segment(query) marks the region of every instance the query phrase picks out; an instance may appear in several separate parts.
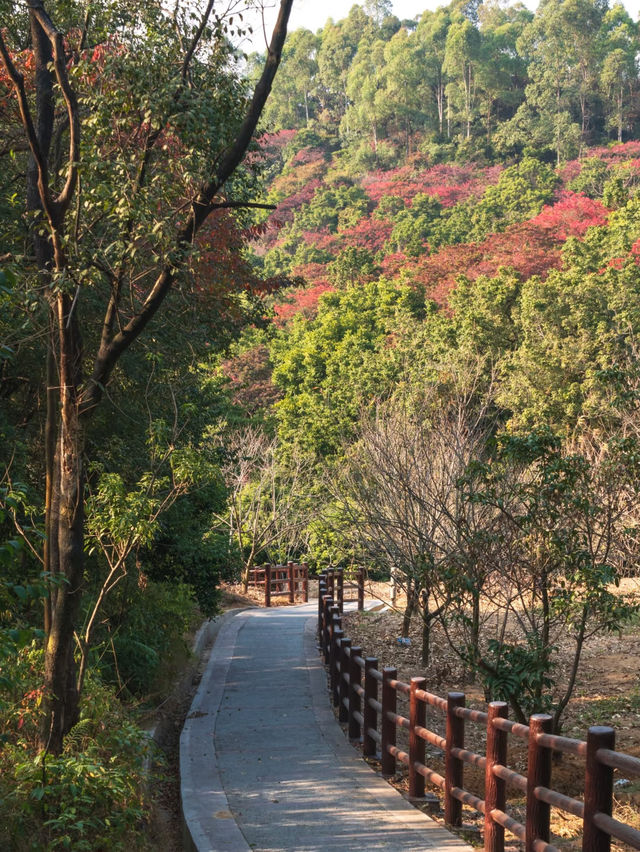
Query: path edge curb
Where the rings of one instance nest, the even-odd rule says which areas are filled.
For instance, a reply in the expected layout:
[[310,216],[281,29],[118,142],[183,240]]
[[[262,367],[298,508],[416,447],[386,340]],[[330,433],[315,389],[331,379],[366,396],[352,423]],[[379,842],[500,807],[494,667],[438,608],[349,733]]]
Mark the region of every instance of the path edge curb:
[[214,738],[216,718],[222,697],[236,637],[244,622],[242,615],[252,608],[229,610],[218,618],[207,640],[213,643],[202,679],[189,710],[180,736],[179,759],[180,781],[180,803],[183,826],[183,849],[193,852],[250,852],[250,848],[231,813],[217,767]]

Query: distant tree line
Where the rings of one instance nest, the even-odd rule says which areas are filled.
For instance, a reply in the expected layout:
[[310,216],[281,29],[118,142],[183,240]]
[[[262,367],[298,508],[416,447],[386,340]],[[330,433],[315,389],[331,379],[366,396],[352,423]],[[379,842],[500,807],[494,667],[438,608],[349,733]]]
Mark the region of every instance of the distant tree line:
[[331,20],[316,34],[303,28],[293,32],[284,50],[283,73],[276,82],[266,117],[272,129],[314,127],[328,128],[364,167],[388,166],[417,147],[433,149],[446,158],[482,153],[503,155],[545,149],[558,161],[578,155],[584,146],[607,140],[623,141],[637,134],[639,114],[638,55],[638,27],[620,2],[612,6],[605,0],[542,0],[535,14],[519,2],[507,5],[491,0],[455,1],[434,11],[425,11],[418,20],[400,20],[392,14],[389,2],[354,5],[345,19]]

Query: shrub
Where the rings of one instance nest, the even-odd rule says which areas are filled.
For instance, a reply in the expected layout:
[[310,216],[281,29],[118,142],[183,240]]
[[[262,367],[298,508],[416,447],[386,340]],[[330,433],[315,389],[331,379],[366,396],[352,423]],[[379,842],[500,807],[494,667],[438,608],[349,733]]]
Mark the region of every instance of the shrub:
[[80,720],[66,740],[63,753],[58,757],[36,752],[36,737],[39,715],[42,651],[34,645],[21,651],[12,662],[11,673],[15,688],[11,701],[6,702],[0,711],[0,730],[4,739],[0,754],[0,848],[13,850],[70,849],[91,852],[147,848],[142,830],[147,809],[145,793],[145,766],[151,741],[129,718],[111,691],[94,676],[87,676]]

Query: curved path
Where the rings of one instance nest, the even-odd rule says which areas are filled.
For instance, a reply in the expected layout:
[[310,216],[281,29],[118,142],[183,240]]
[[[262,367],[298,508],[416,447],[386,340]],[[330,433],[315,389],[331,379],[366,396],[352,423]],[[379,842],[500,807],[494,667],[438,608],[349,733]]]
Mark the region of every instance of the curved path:
[[330,708],[325,673],[315,645],[316,603],[298,606],[230,612],[221,628],[181,737],[182,802],[191,847],[199,852],[302,852],[391,850],[399,852],[435,849],[451,852],[470,852],[470,848],[408,803],[360,758],[345,738]]

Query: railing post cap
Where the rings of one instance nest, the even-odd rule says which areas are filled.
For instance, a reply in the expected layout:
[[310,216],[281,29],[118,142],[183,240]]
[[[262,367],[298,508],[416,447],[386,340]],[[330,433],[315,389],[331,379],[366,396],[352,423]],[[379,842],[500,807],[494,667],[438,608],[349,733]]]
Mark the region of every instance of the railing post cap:
[[536,713],[529,716],[530,722],[545,723],[553,720],[553,718],[550,714],[542,713]]
[[459,701],[465,699],[465,693],[457,691],[451,691],[447,693],[447,697],[449,701]]
[[426,684],[426,677],[422,676],[412,676],[411,679],[411,684],[415,684],[417,687],[417,684],[421,683]]
[[378,657],[366,657],[364,662],[368,665],[377,665],[378,661]]
[[598,737],[615,735],[615,729],[610,726],[596,725],[588,727],[588,734],[593,737]]
[[397,668],[393,667],[384,667],[383,670],[383,675],[390,675],[390,673],[394,673],[394,675],[397,674]]
[[489,702],[488,707],[494,709],[499,709],[501,710],[505,708],[508,708],[508,703],[504,701],[493,701]]

